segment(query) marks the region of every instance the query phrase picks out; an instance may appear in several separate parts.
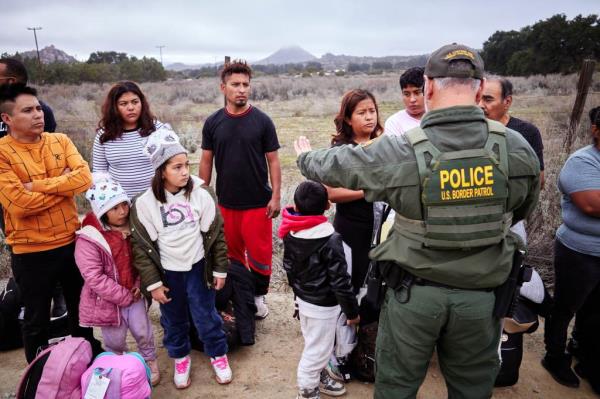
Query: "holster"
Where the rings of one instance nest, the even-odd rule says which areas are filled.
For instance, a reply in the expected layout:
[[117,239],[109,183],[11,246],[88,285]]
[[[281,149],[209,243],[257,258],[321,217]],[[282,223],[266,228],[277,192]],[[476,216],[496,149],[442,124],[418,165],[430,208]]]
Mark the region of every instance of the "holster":
[[387,262],[381,262],[379,265],[381,275],[387,286],[391,289],[395,291],[401,303],[407,303],[410,299],[410,294],[412,286],[414,283],[414,276],[407,272],[394,262],[389,261]]
[[373,309],[379,310],[380,309],[384,299],[387,286],[387,283],[384,279],[380,267],[384,262],[371,261],[366,280],[367,280],[367,292],[363,300],[367,302],[369,306]]
[[507,280],[501,285],[494,290],[495,296],[495,302],[493,312],[493,316],[500,319],[506,317],[512,317],[518,294],[523,283],[528,281],[531,279],[532,269],[530,266],[523,264],[523,258],[524,252],[518,249],[514,251],[512,267]]

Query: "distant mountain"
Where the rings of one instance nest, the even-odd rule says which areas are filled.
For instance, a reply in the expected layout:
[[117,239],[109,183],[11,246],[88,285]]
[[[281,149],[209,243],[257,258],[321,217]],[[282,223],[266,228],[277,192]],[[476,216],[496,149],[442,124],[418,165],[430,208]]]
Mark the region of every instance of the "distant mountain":
[[[56,48],[53,44],[40,50],[40,59],[42,63],[46,64],[54,62],[70,63],[78,61],[74,57],[69,55],[65,52],[61,50]],[[31,51],[27,51],[19,54],[24,58],[37,58],[37,53],[35,49]]]
[[312,61],[317,61],[318,59],[312,54],[298,46],[292,46],[288,47],[285,47],[278,50],[274,53],[264,59],[251,63],[257,65],[262,65],[273,64],[277,65],[293,63],[302,63]]
[[165,70],[180,71],[194,69],[198,69],[205,65],[195,64],[191,65],[182,63],[180,62],[176,62],[178,63],[169,64],[165,66]]
[[[379,63],[381,69],[389,69],[392,67],[383,67],[383,64],[390,64],[397,68],[407,68],[415,66],[424,66],[429,54],[402,56],[384,56],[380,57],[368,56],[364,56],[336,55],[331,53],[327,53],[318,58],[312,54],[298,46],[283,47],[262,60],[250,62],[251,65],[273,65],[296,64],[305,64],[312,61],[320,63],[325,70],[347,69],[350,64],[355,64],[355,71],[365,70],[364,66],[367,65],[366,70],[370,70],[368,66]],[[175,63],[167,65],[165,69],[173,71],[187,71],[196,70],[206,67],[222,67],[222,63],[217,63],[193,64]]]

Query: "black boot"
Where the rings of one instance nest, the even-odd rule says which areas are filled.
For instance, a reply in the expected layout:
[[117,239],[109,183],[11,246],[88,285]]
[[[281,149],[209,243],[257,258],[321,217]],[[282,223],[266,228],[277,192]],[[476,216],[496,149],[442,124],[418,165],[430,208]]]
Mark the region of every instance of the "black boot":
[[575,374],[571,368],[571,357],[569,354],[555,355],[551,355],[547,353],[541,362],[542,366],[546,369],[557,382],[565,386],[575,388],[579,387],[579,379]]

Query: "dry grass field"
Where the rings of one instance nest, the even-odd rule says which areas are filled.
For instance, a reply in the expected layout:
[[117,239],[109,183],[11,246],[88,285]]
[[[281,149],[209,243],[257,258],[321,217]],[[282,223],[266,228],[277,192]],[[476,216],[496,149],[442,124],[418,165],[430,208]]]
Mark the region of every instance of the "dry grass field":
[[[317,148],[328,146],[330,137],[334,130],[333,120],[343,93],[352,88],[364,88],[374,92],[379,104],[381,122],[402,107],[396,73],[371,76],[364,75],[296,78],[292,77],[260,77],[253,80],[251,102],[271,115],[276,125],[281,145],[280,155],[283,171],[283,203],[289,203],[295,186],[302,179],[295,165],[295,155],[292,144],[298,135],[307,135]],[[551,75],[545,77],[513,78],[516,93],[511,114],[533,122],[541,130],[545,147],[546,173],[546,186],[535,214],[529,221],[530,247],[530,261],[547,269],[551,264],[553,234],[560,221],[558,192],[556,188],[556,177],[566,157],[563,148],[563,140],[575,95],[577,75]],[[194,161],[199,157],[202,125],[205,119],[222,105],[222,97],[219,91],[217,78],[194,79],[142,84],[143,89],[149,100],[153,111],[161,121],[170,123],[182,137]],[[54,109],[59,131],[68,133],[86,158],[90,157],[92,140],[99,117],[100,106],[111,85],[105,84],[85,84],[78,86],[59,85],[39,87],[40,97]],[[600,103],[600,74],[596,75],[586,106],[586,110]],[[583,115],[574,149],[587,144],[589,125],[586,114]],[[274,235],[276,252],[274,261],[276,273],[275,283],[280,281],[280,248]],[[7,264],[0,259],[0,278],[7,275]],[[80,197],[78,203],[84,212],[88,204]]]

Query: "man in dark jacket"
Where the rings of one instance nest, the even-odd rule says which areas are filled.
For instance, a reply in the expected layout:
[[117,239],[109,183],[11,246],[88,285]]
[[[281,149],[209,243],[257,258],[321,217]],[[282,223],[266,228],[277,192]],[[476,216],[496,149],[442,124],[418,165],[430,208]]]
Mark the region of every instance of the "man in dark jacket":
[[345,391],[343,384],[332,379],[328,373],[324,370],[333,351],[336,335],[336,328],[341,311],[346,315],[348,326],[359,322],[357,301],[354,295],[346,261],[341,237],[323,214],[329,206],[327,191],[322,184],[311,181],[305,181],[298,186],[294,195],[295,208],[284,208],[282,223],[278,233],[284,242],[284,254],[283,265],[295,295],[305,343],[297,374],[299,391],[298,398],[320,398],[320,392],[333,396],[342,395]]
[[[28,81],[28,76],[26,68],[21,61],[13,58],[2,58],[0,61],[0,85],[6,84],[21,83],[27,85]],[[48,105],[41,101],[39,101],[40,104],[44,113],[44,131],[52,133],[55,132],[56,127],[56,123],[52,109]],[[0,138],[6,136],[8,128],[4,123],[0,121]]]

